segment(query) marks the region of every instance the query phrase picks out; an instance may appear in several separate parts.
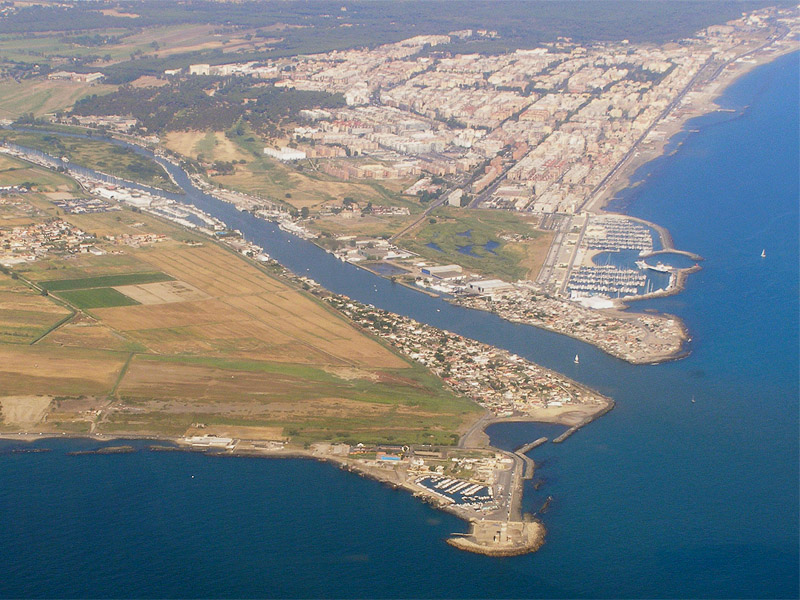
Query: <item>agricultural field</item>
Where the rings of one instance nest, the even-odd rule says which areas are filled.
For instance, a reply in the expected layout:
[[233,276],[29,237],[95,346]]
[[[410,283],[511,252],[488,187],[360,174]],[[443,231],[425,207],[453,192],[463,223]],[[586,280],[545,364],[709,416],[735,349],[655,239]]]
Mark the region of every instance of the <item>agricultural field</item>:
[[112,388],[128,357],[125,353],[102,351],[90,348],[56,348],[44,345],[22,345],[0,344],[0,390],[3,396],[22,394],[44,396],[73,396],[107,394]]
[[4,155],[0,155],[0,186],[28,186],[35,190],[43,192],[66,191],[76,191],[80,186],[72,179],[60,174],[37,166],[31,163]]
[[[448,207],[440,207],[433,212],[430,219],[399,240],[399,245],[440,264],[456,263],[471,271],[509,281],[535,278],[545,258],[553,235],[534,228],[535,223],[527,222],[517,214],[491,210],[469,211]],[[514,241],[506,239],[512,236]]]
[[71,315],[72,311],[35,291],[18,279],[14,279],[10,276],[0,273],[0,343],[23,344],[29,344],[35,341],[65,318]]
[[[197,358],[191,359],[137,355],[117,392],[127,410],[116,411],[105,429],[117,431],[130,431],[143,426],[159,428],[162,433],[181,434],[195,423],[270,428],[295,441],[310,441],[324,439],[355,442],[394,441],[425,443],[452,443],[465,415],[470,415],[472,407],[465,401],[462,406],[463,413],[454,410],[458,404],[442,392],[437,380],[418,367],[404,369],[402,373],[349,370],[341,371],[297,365],[276,366],[270,363]],[[158,398],[143,402],[128,399],[154,396]]]
[[71,290],[80,290],[92,288],[99,288],[109,286],[123,286],[145,284],[173,280],[170,276],[160,272],[146,272],[142,273],[130,273],[118,275],[107,275],[81,278],[53,280],[41,282],[41,286],[51,292],[59,292]]
[[[335,440],[357,442],[450,443],[482,412],[473,402],[454,396],[439,379],[351,324],[326,304],[212,240],[196,236],[148,215],[127,211],[61,216],[81,228],[89,224],[107,236],[97,243],[110,253],[104,255],[82,254],[69,258],[52,258],[19,266],[19,276],[48,291],[47,297],[9,277],[0,280],[0,402],[0,430],[33,430],[46,432],[181,435],[195,431],[234,431],[261,439],[289,439],[293,441]],[[115,243],[124,233],[168,232],[167,240],[136,248]],[[44,196],[33,198],[40,219],[53,215],[54,207]],[[59,298],[69,303],[76,313],[58,303]]]
[[13,79],[8,78],[0,80],[0,119],[10,119],[14,120],[25,114],[32,114],[37,117],[69,109],[80,99],[93,94],[100,95],[110,93],[116,90],[118,86],[100,84],[88,85],[84,83],[65,81],[53,81],[42,79],[17,81]]
[[136,305],[140,303],[112,288],[90,288],[59,292],[59,296],[64,299],[72,305],[80,309],[97,308]]
[[111,59],[108,64],[128,60],[133,53],[140,52],[142,57],[164,58],[177,54],[221,49],[226,52],[255,51],[263,47],[270,41],[264,38],[246,39],[246,35],[253,31],[245,30],[231,31],[227,34],[220,35],[216,33],[220,28],[204,24],[182,25],[149,27],[124,36],[119,43],[110,47],[109,52]]
[[48,133],[8,131],[0,131],[0,139],[20,145],[36,149],[57,157],[67,157],[71,162],[126,179],[172,191],[177,190],[162,167],[152,160],[137,154],[133,150],[100,140],[71,137]]
[[93,29],[89,35],[67,35],[53,32],[34,35],[0,34],[0,54],[5,60],[31,63],[61,65],[66,57],[74,57],[98,68],[133,59],[156,58],[163,59],[173,55],[219,49],[227,52],[236,51],[255,51],[265,48],[272,40],[265,38],[252,38],[248,40],[245,36],[253,31],[244,30],[232,31],[225,36],[214,33],[221,28],[206,24],[179,25],[126,28]]

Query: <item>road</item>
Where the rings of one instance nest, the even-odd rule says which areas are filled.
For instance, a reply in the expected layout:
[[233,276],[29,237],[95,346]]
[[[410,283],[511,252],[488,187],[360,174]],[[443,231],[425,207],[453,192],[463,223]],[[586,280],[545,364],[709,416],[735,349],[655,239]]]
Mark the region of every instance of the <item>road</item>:
[[579,250],[590,220],[590,219],[587,215],[583,226],[579,234],[567,265],[564,277],[559,293],[564,296],[568,284],[571,272],[573,268],[576,257]]
[[[575,211],[579,212],[587,205],[594,201],[607,183],[613,179],[638,149],[640,145],[644,140],[683,99],[686,95],[701,78],[712,64],[712,60],[710,56],[707,61],[698,71],[684,88],[634,143],[630,149],[608,174],[598,184]],[[738,60],[762,50],[774,42],[784,38],[789,33],[788,29],[781,33],[777,33],[768,37],[766,41],[758,47],[742,53],[720,64],[711,75],[706,78],[706,83],[712,82],[722,73],[724,69]]]
[[537,282],[544,286],[549,281],[553,274],[557,263],[561,247],[571,226],[572,219],[566,216],[562,216],[556,228],[556,233],[552,241],[545,260],[537,277]]
[[433,201],[417,219],[397,233],[392,236],[388,241],[393,242],[415,227],[425,219],[435,209],[445,203],[448,196],[453,190],[449,190],[440,195],[440,196],[437,200]]

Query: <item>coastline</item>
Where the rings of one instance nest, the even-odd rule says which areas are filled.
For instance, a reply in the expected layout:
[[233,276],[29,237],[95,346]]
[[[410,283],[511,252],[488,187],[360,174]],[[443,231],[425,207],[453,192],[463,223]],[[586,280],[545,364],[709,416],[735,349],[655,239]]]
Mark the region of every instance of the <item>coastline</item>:
[[[687,123],[693,119],[718,111],[733,112],[720,106],[717,101],[724,93],[726,89],[741,77],[758,67],[773,61],[782,56],[800,50],[800,43],[794,41],[785,47],[775,48],[767,51],[763,48],[754,49],[731,60],[714,80],[705,84],[706,89],[688,92],[692,95],[689,102],[681,104],[654,125],[653,131],[663,133],[662,139],[650,140],[644,139],[637,150],[618,169],[611,179],[586,202],[585,210],[598,214],[616,211],[606,211],[606,206],[620,191],[642,184],[646,176],[636,180],[634,178],[638,170],[653,161],[666,155],[666,151],[675,136],[685,131]],[[683,143],[679,141],[668,154],[674,154]],[[648,148],[641,148],[643,144],[648,144]],[[744,59],[752,54],[752,58]]]
[[[469,533],[454,533],[445,542],[460,550],[496,557],[514,556],[535,552],[544,544],[546,529],[540,521],[529,515],[522,516],[519,508],[522,494],[522,481],[533,477],[533,460],[514,452],[509,452],[489,446],[486,450],[505,456],[513,464],[508,514],[508,519],[479,519],[470,511],[458,507],[436,492],[416,483],[398,471],[369,464],[365,461],[340,456],[326,451],[332,444],[313,444],[308,448],[295,447],[267,448],[262,440],[237,440],[233,448],[197,447],[189,438],[126,433],[120,434],[24,433],[1,432],[0,440],[30,444],[42,439],[56,439],[83,440],[103,445],[92,448],[70,451],[65,454],[74,458],[95,455],[125,454],[142,451],[157,452],[193,452],[216,458],[303,459],[329,463],[341,469],[386,485],[395,490],[403,490],[419,500],[466,522],[469,526]],[[144,449],[124,445],[124,441],[159,442]],[[471,450],[467,448],[448,447],[441,449],[446,453]],[[10,452],[45,452],[49,449],[15,449]],[[503,421],[497,419],[484,423],[481,429],[491,423]],[[532,447],[547,440],[537,440]],[[592,421],[597,415],[586,420]]]
[[[332,458],[324,458],[302,450],[298,449],[291,449],[293,450],[288,450],[284,453],[280,455],[275,455],[260,453],[252,454],[252,456],[260,456],[280,458],[312,458],[316,460],[322,460],[328,462],[333,462],[341,465],[345,465],[348,463],[338,461]],[[367,471],[360,471],[358,473],[387,483],[393,485],[389,478],[385,479],[374,473],[371,473]],[[124,439],[131,436],[116,436],[112,437],[106,436],[102,436],[102,440],[113,439]],[[455,546],[468,551],[473,551],[466,547],[462,547],[464,544],[451,543]],[[438,507],[449,512],[454,510],[445,505]],[[82,438],[86,438],[86,435],[76,435],[68,437]],[[140,439],[152,439],[163,440],[166,438],[156,438],[144,437]],[[31,439],[40,439],[46,436],[35,436]],[[241,455],[246,456],[251,455],[242,450]],[[498,554],[498,556],[507,556],[512,554]],[[587,423],[601,415],[599,414],[588,421]],[[54,435],[46,437],[59,437],[61,436]],[[3,439],[7,437],[4,435],[0,435]],[[529,420],[521,418],[517,420]],[[20,439],[18,438],[12,437],[11,439]],[[96,438],[87,438],[91,440]],[[663,359],[667,361],[671,359]],[[611,411],[611,407],[607,409]],[[639,364],[645,364],[644,362]],[[506,553],[506,550],[502,551]]]
[[[29,444],[46,439],[63,439],[87,442],[87,447],[67,452],[69,456],[124,454],[141,451],[194,452],[213,457],[287,458],[308,459],[330,463],[342,469],[406,492],[437,509],[457,517],[469,525],[469,533],[454,533],[446,542],[459,550],[496,557],[521,555],[537,551],[545,542],[546,527],[532,515],[523,515],[521,507],[524,481],[532,479],[536,465],[525,453],[548,441],[546,437],[532,441],[513,451],[506,451],[491,445],[484,429],[491,424],[507,422],[528,422],[559,423],[570,427],[551,442],[560,443],[580,429],[609,412],[616,405],[612,399],[592,393],[603,402],[566,404],[562,407],[544,407],[524,415],[496,416],[487,410],[460,437],[458,445],[435,447],[403,447],[403,462],[384,462],[373,454],[365,456],[349,445],[324,442],[308,443],[302,446],[266,439],[235,439],[217,436],[229,434],[222,427],[199,437],[196,431],[187,431],[182,437],[134,432],[102,433],[32,432],[30,427],[25,431],[0,431],[0,440]],[[435,456],[435,464],[446,464],[465,459],[469,461],[480,455],[498,463],[488,482],[474,475],[450,474],[465,485],[483,485],[494,489],[493,507],[488,513],[478,506],[460,503],[457,499],[420,483],[420,475],[433,474],[432,467],[419,469],[420,457]],[[25,449],[13,448],[11,452],[47,452],[40,448]],[[580,392],[593,393],[586,386],[572,382]],[[377,445],[387,452],[397,452],[399,447]],[[139,448],[125,442],[139,442]]]

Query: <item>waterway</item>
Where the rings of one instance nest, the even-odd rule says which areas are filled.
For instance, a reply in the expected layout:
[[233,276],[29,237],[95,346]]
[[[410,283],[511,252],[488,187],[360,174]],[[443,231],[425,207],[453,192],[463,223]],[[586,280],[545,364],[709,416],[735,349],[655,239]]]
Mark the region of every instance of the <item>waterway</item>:
[[[798,54],[793,54],[749,73],[725,93],[724,106],[746,108],[734,119],[698,118],[676,153],[648,167],[645,182],[624,199],[628,213],[668,227],[677,245],[704,255],[703,270],[689,279],[688,289],[678,296],[637,304],[637,310],[656,308],[680,315],[692,330],[692,355],[681,361],[653,366],[631,366],[579,341],[451,305],[369,274],[222,202],[192,191],[184,198],[239,230],[296,273],[307,274],[334,291],[511,350],[615,397],[616,410],[559,445],[545,444],[530,453],[540,466],[526,490],[525,509],[535,511],[548,495],[555,498],[542,518],[548,530],[547,544],[536,554],[502,560],[466,554],[443,543],[449,532],[465,530],[465,524],[406,495],[323,464],[299,460],[217,459],[176,452],[66,457],[65,452],[90,442],[41,441],[52,453],[0,455],[0,596],[143,596],[612,597],[798,597],[798,163]],[[557,426],[506,424],[489,429],[493,442],[506,448],[561,431]]]

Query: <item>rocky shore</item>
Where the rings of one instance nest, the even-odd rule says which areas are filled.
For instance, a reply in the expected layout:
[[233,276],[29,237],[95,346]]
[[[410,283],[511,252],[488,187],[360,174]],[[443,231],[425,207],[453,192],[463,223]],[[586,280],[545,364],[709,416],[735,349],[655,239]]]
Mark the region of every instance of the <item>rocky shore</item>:
[[454,547],[465,551],[489,556],[502,557],[516,556],[537,551],[544,544],[546,529],[540,521],[519,522],[497,521],[471,521],[470,526],[470,533],[462,536],[455,536],[448,539],[447,543]]

